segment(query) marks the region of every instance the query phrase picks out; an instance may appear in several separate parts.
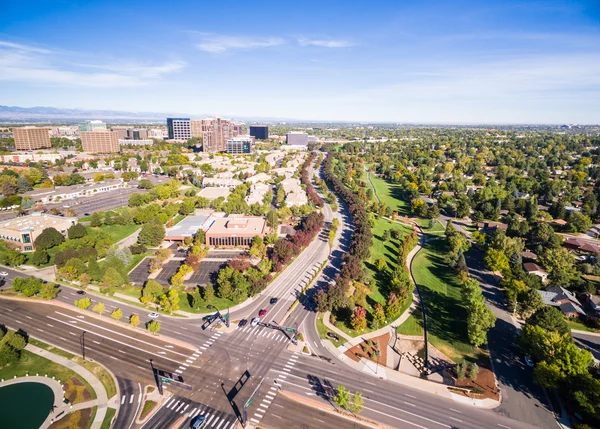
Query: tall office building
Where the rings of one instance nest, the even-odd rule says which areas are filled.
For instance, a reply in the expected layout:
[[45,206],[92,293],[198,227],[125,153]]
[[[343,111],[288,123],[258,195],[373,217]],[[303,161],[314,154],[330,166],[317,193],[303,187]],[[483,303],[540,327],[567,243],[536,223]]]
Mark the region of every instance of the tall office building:
[[265,140],[268,139],[268,126],[264,125],[251,125],[249,128],[249,134],[257,139],[261,140]]
[[191,129],[191,122],[189,118],[167,118],[168,139],[173,140],[185,141],[189,140],[192,136]]
[[51,148],[50,131],[52,129],[43,127],[18,127],[13,129],[13,133],[16,150],[34,150],[44,148]]
[[249,154],[252,152],[252,148],[254,144],[254,138],[250,136],[238,136],[231,139],[227,140],[226,149],[227,153],[235,155],[244,154]]
[[304,132],[292,131],[286,134],[286,143],[290,145],[301,145],[305,146],[308,145],[308,134]]
[[81,136],[83,151],[89,153],[112,153],[120,151],[120,145],[117,131],[98,130],[96,131],[84,131],[80,132]]
[[111,131],[116,132],[117,132],[119,140],[120,139],[124,139],[128,138],[128,128],[126,127],[111,127]]
[[79,131],[88,131],[105,130],[107,129],[105,123],[99,120],[88,120],[83,123],[79,125]]
[[237,135],[235,125],[229,120],[218,118],[210,118],[212,119],[194,120],[191,121],[192,137],[202,137],[203,143],[203,151],[212,153],[217,152],[224,152],[227,148],[227,141]]

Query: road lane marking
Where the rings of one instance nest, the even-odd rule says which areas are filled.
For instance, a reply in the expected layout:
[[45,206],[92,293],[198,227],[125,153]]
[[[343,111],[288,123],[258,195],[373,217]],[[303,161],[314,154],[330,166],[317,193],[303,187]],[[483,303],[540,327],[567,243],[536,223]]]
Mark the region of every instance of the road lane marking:
[[132,394],[130,398],[129,404],[132,404],[133,403],[134,395]]
[[184,371],[178,369],[174,372],[178,372],[176,373],[180,374]]
[[455,421],[460,422],[462,423],[463,421],[457,418],[450,416],[446,416],[449,418]]
[[128,354],[126,352],[119,349],[118,351],[121,353],[126,354]]
[[48,323],[47,322],[47,326],[51,327],[51,328],[54,326],[52,325]]
[[170,400],[166,406],[167,409],[170,409],[170,407],[173,403],[175,400],[174,398]]
[[404,403],[404,404],[414,407],[416,407],[416,405],[408,402],[407,401],[403,401]]
[[[126,335],[121,333],[90,322],[80,320],[81,323],[84,323],[98,328],[129,339],[134,340],[147,345],[160,349],[164,349],[162,346],[155,344],[133,337]],[[172,353],[177,354],[183,357],[187,357],[189,355],[172,350],[166,350]],[[63,313],[56,311],[55,313],[62,315],[62,316],[72,318],[72,317]],[[63,321],[47,316],[49,318],[59,322],[64,323]]]
[[216,416],[207,414],[207,418],[205,426],[209,424],[211,420]]
[[65,338],[61,337],[58,338],[62,340],[64,341],[67,341]]
[[40,332],[45,332],[41,329],[37,328],[35,329]]
[[255,423],[257,424],[261,422],[260,421],[256,419],[252,418],[250,420]]
[[219,429],[222,424],[225,423],[224,419],[222,419],[216,427],[215,429]]
[[33,320],[32,317],[31,317],[27,315],[25,315],[25,317],[31,320]]
[[213,422],[211,426],[212,427],[214,427],[217,422],[219,419],[219,417],[216,417],[216,418]]
[[452,408],[449,408],[450,410],[455,412],[458,413],[462,413],[462,412]]
[[499,423],[497,423],[497,425],[508,429],[512,429],[508,426],[506,426]]
[[100,343],[94,340],[92,342],[96,344],[100,345]]
[[194,416],[195,411],[196,413],[197,407],[195,408],[191,411],[189,415],[190,415],[190,417]]
[[405,393],[404,395],[411,398],[416,399],[416,397],[412,395],[408,394]]
[[[90,330],[85,332],[106,339],[133,349],[135,349],[145,353],[152,354],[152,352],[148,351],[126,343],[117,340],[103,335]],[[63,324],[69,325],[68,323],[48,316],[49,318]],[[163,357],[163,359],[169,360],[173,362],[180,363],[172,358],[167,357]],[[71,335],[77,335],[77,334],[70,332]],[[110,357],[117,359],[112,356]],[[158,345],[154,347],[159,347]]]
[[186,405],[181,412],[183,415],[183,411],[184,413],[185,411],[190,405],[191,404],[186,404]]
[[125,401],[126,397],[125,394],[122,398],[121,403],[121,405],[123,405]]

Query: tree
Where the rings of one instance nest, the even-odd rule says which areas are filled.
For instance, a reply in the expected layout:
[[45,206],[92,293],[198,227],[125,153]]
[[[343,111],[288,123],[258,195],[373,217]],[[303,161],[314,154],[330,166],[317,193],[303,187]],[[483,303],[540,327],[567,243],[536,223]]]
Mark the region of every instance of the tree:
[[551,283],[555,285],[564,287],[570,285],[571,279],[575,277],[576,273],[574,265],[575,261],[573,255],[565,248],[560,247],[558,248],[547,248],[541,256],[540,259],[541,264],[545,267],[548,272],[548,278]]
[[123,317],[123,312],[120,308],[116,308],[116,309],[112,311],[111,316],[114,319],[118,321]]
[[360,306],[356,306],[351,317],[351,325],[354,330],[358,331],[362,331],[367,327],[366,310]]
[[130,316],[130,324],[135,327],[139,326],[140,323],[140,319],[138,315],[134,314]]
[[170,289],[167,294],[165,294],[161,297],[160,304],[164,311],[168,312],[171,314],[179,310],[179,303],[180,299],[178,291],[175,289]]
[[32,259],[31,260],[34,265],[38,267],[44,265],[49,262],[50,258],[50,257],[47,251],[45,250],[36,249],[32,255]]
[[490,311],[482,300],[480,300],[472,304],[468,314],[467,325],[468,335],[470,343],[475,346],[478,347],[487,342],[487,331],[495,325],[496,320],[496,316]]
[[73,225],[67,230],[68,236],[70,240],[81,238],[87,235],[87,231],[84,225],[80,224],[81,223],[77,223]]
[[401,303],[397,296],[394,292],[390,292],[387,299],[386,304],[385,311],[386,315],[389,319],[394,320],[400,316],[401,307]]
[[96,228],[94,227],[98,227],[102,226],[102,220],[101,215],[97,212],[95,213],[93,213],[90,220],[90,226]]
[[165,236],[166,232],[164,227],[161,223],[157,222],[151,222],[143,225],[138,236],[138,244],[140,244],[149,247],[155,247],[161,244]]
[[102,302],[98,302],[91,310],[101,315],[105,312],[105,304]]
[[378,273],[384,271],[387,267],[387,263],[385,259],[383,258],[378,258],[375,263]]
[[164,294],[164,290],[162,285],[155,280],[149,279],[142,290],[142,294],[140,299],[143,304],[147,305],[151,303],[156,303],[159,297],[160,297]]
[[574,210],[568,217],[568,227],[570,232],[579,233],[585,232],[591,228],[592,224],[590,217]]
[[211,283],[207,283],[205,287],[203,289],[203,296],[204,300],[208,303],[212,302],[214,299],[215,294],[213,285]]
[[474,363],[472,364],[471,365],[469,374],[469,378],[474,381],[477,379],[479,371],[479,366],[475,363]]
[[527,324],[536,325],[548,331],[555,331],[562,335],[570,333],[570,330],[562,313],[558,308],[550,306],[544,306],[539,309],[528,319]]
[[391,233],[389,229],[387,229],[383,232],[382,237],[382,241],[386,242],[390,240],[391,238]]
[[460,380],[465,379],[466,375],[467,368],[467,364],[465,360],[464,360],[460,362],[456,367],[457,378]]
[[54,299],[57,297],[59,290],[59,286],[54,283],[49,282],[47,283],[42,283],[40,290],[39,295],[41,299],[50,300]]
[[195,290],[195,291],[189,294],[189,296],[190,306],[194,309],[198,309],[203,305],[204,301],[198,290]]
[[352,401],[350,404],[350,409],[352,413],[357,414],[355,415],[360,414],[363,410],[363,408],[364,400],[362,392],[356,391],[355,391],[352,397]]
[[80,308],[85,310],[91,306],[91,301],[89,297],[87,297],[75,301],[74,303],[76,307]]
[[327,311],[331,311],[331,309],[327,293],[323,290],[321,289],[317,291],[317,292],[314,296],[317,312],[319,312],[323,313]]
[[503,273],[507,273],[510,269],[509,260],[505,253],[501,250],[491,248],[487,250],[484,260],[486,264],[491,270]]
[[35,239],[34,244],[36,250],[47,250],[57,246],[64,242],[64,237],[59,231],[52,227],[50,227],[43,230],[41,234]]
[[160,322],[153,320],[151,321],[149,321],[146,326],[148,331],[155,334],[159,332],[161,327]]
[[337,390],[336,396],[333,398],[335,403],[341,408],[347,408],[349,404],[350,398],[350,394],[346,389],[346,387],[342,385],[338,385]]
[[383,306],[379,303],[376,303],[373,308],[373,317],[374,327],[378,328],[384,325],[386,320],[385,318],[385,314]]
[[524,319],[528,318],[534,313],[545,306],[542,298],[539,292],[534,289],[529,289],[521,298],[519,302],[520,311]]

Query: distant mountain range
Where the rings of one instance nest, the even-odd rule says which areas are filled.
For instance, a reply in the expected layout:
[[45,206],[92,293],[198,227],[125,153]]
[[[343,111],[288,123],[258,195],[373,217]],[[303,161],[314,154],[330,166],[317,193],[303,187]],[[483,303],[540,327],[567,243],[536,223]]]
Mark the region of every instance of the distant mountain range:
[[[215,116],[210,114],[196,114],[192,115],[183,113],[153,112],[133,112],[110,110],[97,110],[73,109],[50,107],[25,107],[0,105],[0,123],[74,123],[94,119],[103,120],[109,122],[116,122],[114,121],[136,123],[149,122],[164,123],[167,117],[186,117],[199,118]],[[252,122],[258,121],[265,122],[294,122],[294,120],[283,118],[249,117],[237,117],[233,120]],[[229,117],[224,114],[223,117]]]

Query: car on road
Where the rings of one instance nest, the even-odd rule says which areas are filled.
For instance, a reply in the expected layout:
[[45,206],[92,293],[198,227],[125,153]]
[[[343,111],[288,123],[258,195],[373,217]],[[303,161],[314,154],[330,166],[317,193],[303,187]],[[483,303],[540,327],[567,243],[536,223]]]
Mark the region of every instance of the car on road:
[[337,341],[339,341],[339,336],[336,334],[332,332],[327,332],[326,336]]
[[259,314],[259,317],[263,317],[267,314],[267,310],[265,309],[261,309],[258,314]]
[[82,290],[78,290],[76,293],[80,295],[86,295],[86,291]]
[[277,303],[278,302],[278,298],[274,297],[270,299],[270,304],[272,305]]
[[2,271],[1,273],[0,271],[0,276],[1,276],[5,277],[9,275],[8,272]]
[[534,367],[534,363],[530,356],[525,356],[524,359],[525,362],[528,367]]
[[159,317],[159,314],[155,312],[151,312],[153,313],[149,313],[148,316],[150,318],[155,319]]
[[84,213],[84,217],[85,215],[86,217],[91,215],[88,213]]
[[254,318],[253,318],[251,322],[251,326],[253,327],[257,326],[260,321],[260,318],[256,317]]
[[196,429],[200,428],[205,421],[206,420],[206,416],[202,415],[199,415],[195,417],[191,420],[190,427],[192,429]]
[[243,327],[247,324],[247,320],[245,319],[241,319],[243,320],[240,320],[238,324],[238,328],[242,328]]

